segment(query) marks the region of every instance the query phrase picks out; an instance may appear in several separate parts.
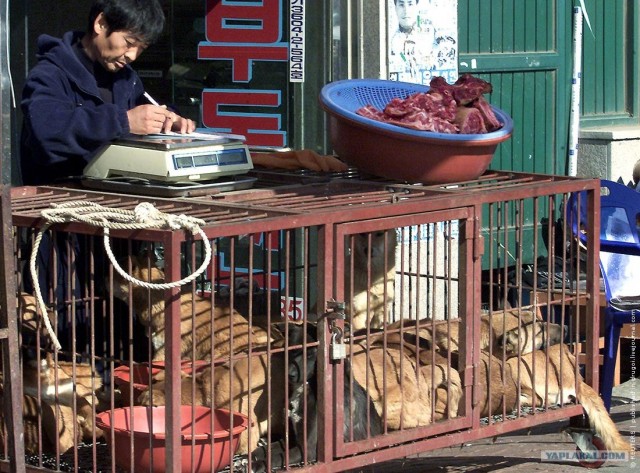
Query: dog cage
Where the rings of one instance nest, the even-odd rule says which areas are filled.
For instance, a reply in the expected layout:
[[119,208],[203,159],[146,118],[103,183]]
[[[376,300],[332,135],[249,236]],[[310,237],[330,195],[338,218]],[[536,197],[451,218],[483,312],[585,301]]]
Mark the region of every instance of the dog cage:
[[[598,222],[598,180],[497,172],[473,181],[443,186],[410,185],[349,175],[326,177],[257,172],[258,184],[251,190],[168,199],[145,198],[79,189],[46,187],[13,189],[12,202],[24,387],[23,411],[27,465],[57,471],[268,471],[282,468],[303,471],[325,465],[335,472],[567,418],[579,420],[594,401],[590,389],[598,383],[598,300],[597,247],[592,237],[587,250],[580,248],[561,223],[569,194],[587,190],[592,228]],[[87,220],[75,207],[88,206],[92,212],[136,214],[142,202],[166,216],[188,216],[202,233],[156,226],[113,226],[104,239],[104,219]],[[45,315],[38,307],[29,270],[32,249],[38,245],[38,280],[52,328],[44,328]],[[46,221],[51,206],[67,209],[66,220]],[[19,434],[3,431],[3,460],[7,461],[7,436]],[[52,350],[52,332],[62,349]],[[51,224],[38,243],[39,229]],[[575,430],[591,439],[589,428]]]

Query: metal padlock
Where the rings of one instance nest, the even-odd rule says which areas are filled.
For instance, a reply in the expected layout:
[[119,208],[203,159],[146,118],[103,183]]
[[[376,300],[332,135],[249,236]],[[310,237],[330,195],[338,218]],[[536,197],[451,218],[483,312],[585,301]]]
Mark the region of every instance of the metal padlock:
[[337,361],[346,358],[346,348],[342,340],[342,331],[336,328],[332,333],[331,339],[330,350],[330,359],[333,361]]

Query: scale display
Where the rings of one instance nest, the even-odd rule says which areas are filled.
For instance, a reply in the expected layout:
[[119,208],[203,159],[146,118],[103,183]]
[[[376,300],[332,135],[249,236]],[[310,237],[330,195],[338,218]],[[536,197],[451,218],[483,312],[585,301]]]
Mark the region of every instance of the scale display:
[[244,149],[226,149],[216,152],[197,154],[190,153],[186,154],[177,154],[173,156],[174,169],[182,169],[201,168],[209,166],[219,166],[240,165],[248,163],[248,156]]
[[118,178],[133,179],[143,179],[158,183],[192,183],[215,180],[221,177],[247,173],[253,166],[248,148],[242,141],[234,140],[222,135],[205,135],[196,133],[188,135],[166,134],[138,136],[134,135],[111,143],[98,153],[84,169],[84,176],[96,179],[113,179]]

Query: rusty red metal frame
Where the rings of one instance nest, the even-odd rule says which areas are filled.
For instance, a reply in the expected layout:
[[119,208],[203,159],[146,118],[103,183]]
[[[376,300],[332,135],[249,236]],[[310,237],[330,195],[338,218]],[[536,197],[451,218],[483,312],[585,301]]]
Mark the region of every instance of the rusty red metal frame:
[[[461,417],[419,428],[390,432],[382,438],[370,438],[356,442],[344,442],[335,425],[341,426],[345,415],[340,397],[334,398],[333,392],[341,393],[345,381],[338,363],[331,363],[327,353],[330,341],[325,319],[320,321],[318,375],[323,381],[318,396],[320,410],[318,463],[304,466],[304,471],[334,471],[405,456],[445,446],[502,434],[531,426],[582,414],[580,405],[551,408],[547,406],[515,419],[483,425],[473,404],[476,365],[479,358],[478,340],[480,329],[482,254],[492,261],[501,247],[492,245],[492,239],[509,248],[511,233],[499,234],[496,229],[508,226],[516,228],[516,238],[523,238],[517,229],[526,227],[524,202],[534,201],[533,219],[536,223],[540,217],[539,202],[545,204],[553,215],[560,211],[569,193],[589,190],[589,228],[596,229],[599,218],[599,180],[517,173],[486,173],[478,180],[443,186],[427,186],[353,179],[335,179],[326,181],[286,182],[282,185],[214,195],[171,199],[135,197],[74,188],[26,187],[12,189],[11,209],[14,227],[37,228],[43,224],[40,212],[55,203],[88,200],[109,207],[131,209],[142,200],[151,202],[162,212],[187,215],[205,220],[204,230],[209,240],[265,232],[302,229],[308,245],[308,228],[318,228],[318,259],[317,298],[319,302],[344,299],[344,263],[345,237],[350,234],[438,222],[461,221],[461,242],[459,246],[460,307],[461,325],[467,338],[461,357],[465,366],[461,374],[464,390],[464,408]],[[179,288],[166,291],[167,374],[166,395],[168,402],[166,471],[179,471],[181,459],[180,434],[180,367],[180,324]],[[148,229],[136,231],[122,230],[111,232],[113,237],[162,243],[165,250],[165,274],[170,281],[180,279],[180,246],[191,237],[180,231]],[[582,359],[586,364],[585,379],[592,387],[598,384],[598,298],[586,296],[586,345]],[[599,246],[595,229],[587,247],[586,295],[598,293],[597,255]],[[491,211],[489,221],[483,221],[483,210],[500,205],[520,218],[505,225],[493,219]],[[77,223],[55,225],[56,230],[101,236],[101,229]],[[577,308],[582,296],[563,287],[562,321],[571,305]],[[489,272],[489,286],[505,283],[506,275],[502,267]],[[541,247],[537,233],[531,244],[537,255]],[[522,280],[515,286],[519,298],[523,293]],[[548,238],[554,238],[554,230],[548,230]]]

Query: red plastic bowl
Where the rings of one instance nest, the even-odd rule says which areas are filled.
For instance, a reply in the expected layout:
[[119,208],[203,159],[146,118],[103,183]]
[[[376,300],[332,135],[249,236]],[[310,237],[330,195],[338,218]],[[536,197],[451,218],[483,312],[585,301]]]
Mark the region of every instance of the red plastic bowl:
[[[96,425],[104,430],[108,445],[113,443],[116,465],[128,471],[132,470],[159,473],[165,473],[165,407],[134,406],[100,413],[96,416]],[[212,409],[202,406],[180,406],[181,420],[181,472],[221,470],[228,466],[230,458],[237,450],[240,435],[248,426],[248,418],[242,414],[222,409]],[[130,443],[133,436],[133,451]]]
[[330,83],[324,86],[320,95],[320,104],[327,114],[332,147],[340,158],[364,172],[386,178],[414,183],[441,184],[474,180],[484,173],[490,165],[498,144],[510,138],[513,128],[513,122],[506,112],[492,106],[494,113],[503,126],[496,131],[484,134],[449,134],[415,130],[381,122],[360,116],[356,112],[359,108],[370,104],[381,110],[394,97],[404,98],[414,93],[429,91],[429,86],[384,80],[364,79],[352,79]]
[[[122,365],[114,369],[113,374],[115,384],[119,387],[122,394],[122,401],[124,406],[130,405],[130,398],[132,388],[133,390],[133,398],[134,402],[140,394],[148,388],[149,384],[149,375],[154,376],[161,372],[165,367],[165,363],[161,361],[154,361],[150,365],[146,363],[134,364],[132,369],[127,365]],[[191,374],[195,369],[196,373],[205,367],[210,365],[209,361],[199,360],[194,362],[186,360],[181,362],[181,370],[187,374]]]

